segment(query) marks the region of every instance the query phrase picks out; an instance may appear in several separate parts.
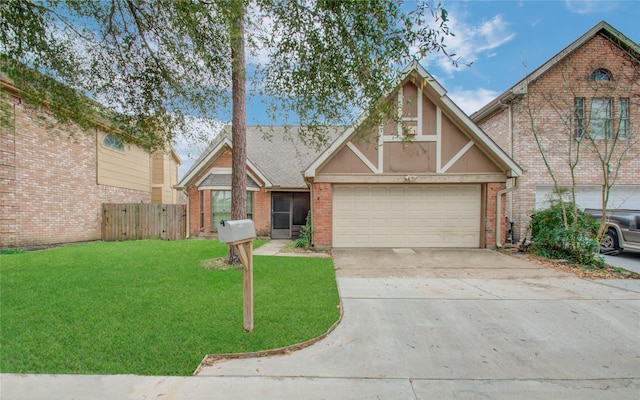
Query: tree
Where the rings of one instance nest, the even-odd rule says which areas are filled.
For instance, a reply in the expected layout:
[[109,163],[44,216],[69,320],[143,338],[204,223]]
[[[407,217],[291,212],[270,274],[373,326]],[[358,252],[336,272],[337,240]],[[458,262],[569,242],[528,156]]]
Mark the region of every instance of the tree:
[[[640,140],[637,130],[633,128],[631,109],[637,109],[637,95],[640,84],[640,55],[632,50],[627,50],[612,41],[607,41],[605,45],[600,47],[598,54],[579,53],[570,55],[546,75],[527,83],[527,93],[523,108],[532,134],[547,172],[554,184],[554,190],[562,212],[562,222],[566,232],[576,233],[580,225],[576,199],[576,189],[579,184],[598,182],[601,187],[601,207],[603,212],[597,235],[598,240],[607,232],[607,210],[610,204],[611,188],[615,185],[625,163],[629,158],[629,152],[637,146]],[[584,171],[593,171],[586,177]],[[572,246],[580,246],[577,240]]]
[[[366,112],[373,116],[388,113],[390,118],[396,118],[393,112],[382,108],[380,100],[390,87],[402,66],[415,58],[420,59],[432,52],[447,53],[442,39],[449,34],[446,9],[428,0],[421,0],[405,4],[392,0],[194,0],[168,1],[122,0],[86,1],[82,0],[6,0],[0,3],[0,52],[4,72],[30,95],[32,101],[46,101],[57,117],[91,124],[97,111],[82,95],[87,94],[105,106],[112,125],[127,139],[153,147],[161,147],[173,138],[176,131],[186,132],[185,115],[219,118],[232,98],[233,175],[232,184],[232,217],[237,220],[245,215],[246,167],[246,88],[245,44],[251,53],[265,52],[267,61],[256,66],[257,94],[271,100],[270,116],[307,127],[299,133],[307,143],[323,144],[328,140],[326,126],[349,123],[357,113]],[[65,88],[74,89],[74,96],[68,96]],[[285,118],[290,113],[296,116],[294,120]]]

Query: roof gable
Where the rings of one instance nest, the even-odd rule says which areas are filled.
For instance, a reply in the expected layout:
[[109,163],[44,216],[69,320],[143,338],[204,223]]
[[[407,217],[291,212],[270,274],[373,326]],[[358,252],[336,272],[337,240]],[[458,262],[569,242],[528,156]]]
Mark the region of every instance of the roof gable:
[[471,119],[477,122],[482,121],[496,112],[503,109],[507,103],[520,96],[524,95],[527,91],[528,82],[534,81],[544,74],[586,43],[597,35],[601,35],[626,51],[640,61],[640,46],[636,43],[614,28],[605,21],[601,21],[596,25],[572,43],[525,77],[479,110],[471,115]]
[[366,123],[368,116],[364,115],[351,127],[345,131],[305,170],[305,178],[312,178],[320,174],[344,173],[349,174],[367,173],[377,175],[399,173],[439,174],[452,173],[462,173],[470,167],[479,168],[482,173],[506,173],[509,177],[523,174],[521,168],[458,107],[446,94],[446,90],[418,63],[412,63],[405,71],[386,101],[395,101],[395,95],[400,106],[399,117],[403,118],[404,129],[393,121],[372,128]]

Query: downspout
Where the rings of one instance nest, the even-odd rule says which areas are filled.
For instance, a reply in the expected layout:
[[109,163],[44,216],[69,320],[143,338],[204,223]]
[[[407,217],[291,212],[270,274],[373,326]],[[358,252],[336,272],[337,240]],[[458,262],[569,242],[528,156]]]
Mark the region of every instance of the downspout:
[[[496,197],[496,227],[495,231],[496,235],[496,248],[502,248],[501,237],[501,221],[502,217],[501,212],[501,201],[502,195],[512,192],[518,189],[519,185],[519,177],[514,177],[515,182],[513,186],[509,188],[506,188],[497,192]],[[508,118],[508,136],[509,156],[513,157],[514,152],[513,129],[513,119],[511,102],[505,104],[501,98],[498,102],[507,107],[508,113],[507,120]]]
[[501,221],[502,217],[501,212],[501,199],[502,195],[515,191],[519,188],[519,177],[514,177],[514,184],[512,187],[506,188],[497,192],[496,197],[496,225],[495,229],[496,243],[496,248],[500,248],[503,247],[501,241]]

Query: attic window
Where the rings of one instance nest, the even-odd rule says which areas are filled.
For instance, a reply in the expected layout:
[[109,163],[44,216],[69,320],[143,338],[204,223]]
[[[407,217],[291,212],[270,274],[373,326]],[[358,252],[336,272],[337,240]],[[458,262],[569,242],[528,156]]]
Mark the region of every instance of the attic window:
[[124,152],[124,147],[123,143],[121,139],[111,134],[107,134],[109,135],[106,135],[103,141],[103,145],[106,147],[122,152]]
[[590,76],[590,80],[593,81],[611,81],[611,73],[605,69],[596,69]]

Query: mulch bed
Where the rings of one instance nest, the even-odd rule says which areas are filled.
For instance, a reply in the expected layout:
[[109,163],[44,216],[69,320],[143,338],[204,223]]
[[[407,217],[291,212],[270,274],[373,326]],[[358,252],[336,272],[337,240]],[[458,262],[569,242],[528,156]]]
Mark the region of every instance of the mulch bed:
[[[554,260],[541,257],[526,253],[519,253],[518,257],[534,263],[559,270],[565,272],[573,274],[583,279],[640,279],[640,274],[622,269],[614,267],[608,265],[602,268],[583,266],[572,264],[564,260]],[[514,253],[518,250],[514,249],[511,251]]]

